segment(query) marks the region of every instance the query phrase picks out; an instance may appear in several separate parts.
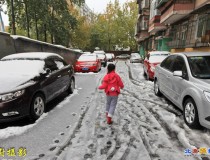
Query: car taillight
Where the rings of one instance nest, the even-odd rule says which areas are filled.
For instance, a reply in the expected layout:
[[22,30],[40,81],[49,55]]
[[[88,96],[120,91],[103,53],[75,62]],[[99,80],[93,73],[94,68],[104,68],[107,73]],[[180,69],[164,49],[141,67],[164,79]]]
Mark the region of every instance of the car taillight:
[[155,70],[155,66],[152,64],[150,64],[150,68],[153,73]]

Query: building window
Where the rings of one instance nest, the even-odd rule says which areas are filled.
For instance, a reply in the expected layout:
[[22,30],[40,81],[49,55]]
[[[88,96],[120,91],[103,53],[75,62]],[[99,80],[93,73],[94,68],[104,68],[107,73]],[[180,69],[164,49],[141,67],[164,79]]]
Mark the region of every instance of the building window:
[[197,37],[200,38],[207,36],[209,36],[210,34],[210,16],[208,15],[209,16],[203,15],[201,17],[200,15],[198,22]]

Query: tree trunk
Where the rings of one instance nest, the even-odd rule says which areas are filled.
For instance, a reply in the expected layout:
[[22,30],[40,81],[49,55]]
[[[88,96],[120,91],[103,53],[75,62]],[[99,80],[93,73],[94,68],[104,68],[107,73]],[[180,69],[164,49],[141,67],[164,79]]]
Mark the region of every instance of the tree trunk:
[[16,35],[16,30],[15,23],[15,19],[14,8],[14,4],[13,0],[11,0],[11,5],[12,19],[12,34],[15,35]]
[[27,25],[27,35],[30,39],[30,29],[29,22],[28,9],[28,2],[26,1],[24,1],[25,5],[26,21]]
[[36,10],[35,13],[35,25],[36,35],[36,39],[39,40],[39,36],[38,29],[37,21]]

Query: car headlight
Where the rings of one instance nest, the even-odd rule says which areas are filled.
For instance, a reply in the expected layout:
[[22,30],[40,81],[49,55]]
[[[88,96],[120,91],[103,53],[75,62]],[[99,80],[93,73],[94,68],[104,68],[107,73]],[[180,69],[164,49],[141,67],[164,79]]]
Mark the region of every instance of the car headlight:
[[0,95],[0,101],[5,102],[3,101],[8,101],[19,97],[24,94],[25,90],[21,90],[17,91],[10,93],[2,95]]

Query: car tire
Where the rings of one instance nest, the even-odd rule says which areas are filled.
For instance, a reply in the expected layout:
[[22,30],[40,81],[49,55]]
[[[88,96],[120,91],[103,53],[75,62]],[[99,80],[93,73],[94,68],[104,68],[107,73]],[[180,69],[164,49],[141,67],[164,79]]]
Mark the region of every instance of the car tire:
[[75,88],[75,82],[73,78],[72,79],[71,77],[70,82],[68,90],[68,93],[71,94],[72,94]]
[[201,127],[200,122],[199,124],[199,119],[198,114],[197,107],[193,99],[192,98],[188,98],[184,103],[183,110],[184,120],[185,122],[190,128],[195,129],[200,129]]
[[160,92],[158,81],[159,80],[155,79],[154,84],[154,89],[155,95],[160,96],[163,94]]
[[39,93],[38,94],[34,94],[36,95],[32,98],[32,101],[30,107],[30,118],[34,119],[32,120],[37,120],[45,111],[46,106],[45,102],[45,98],[44,98],[43,94]]

